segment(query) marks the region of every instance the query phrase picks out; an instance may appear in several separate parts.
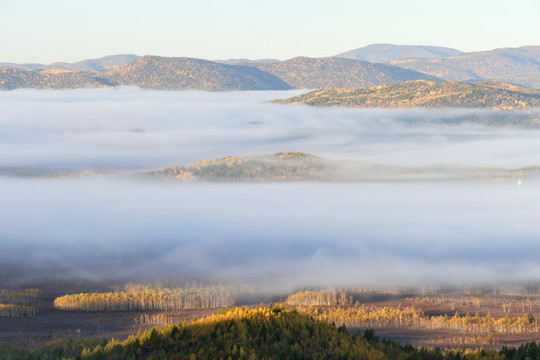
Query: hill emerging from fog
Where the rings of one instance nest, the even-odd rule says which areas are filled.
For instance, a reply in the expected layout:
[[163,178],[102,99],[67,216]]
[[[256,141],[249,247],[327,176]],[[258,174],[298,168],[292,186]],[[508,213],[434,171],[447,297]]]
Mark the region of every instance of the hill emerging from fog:
[[276,100],[277,103],[290,104],[301,103],[316,106],[337,106],[383,108],[409,108],[416,107],[439,108],[479,108],[513,110],[527,108],[540,107],[540,91],[500,82],[461,83],[457,82],[438,82],[419,80],[405,82],[398,84],[350,89],[327,89],[315,91],[282,100]]
[[259,69],[270,73],[281,79],[294,88],[301,89],[339,88],[350,87],[361,87],[397,83],[409,80],[425,79],[435,81],[441,80],[432,76],[386,64],[378,64],[355,60],[336,57],[324,58],[297,57],[292,59],[276,63],[251,64]]
[[462,53],[459,50],[451,48],[432,46],[408,45],[380,44],[373,44],[364,47],[352,50],[336,55],[338,57],[353,59],[378,63],[384,63],[397,60],[412,58],[441,58],[456,55]]
[[213,160],[204,160],[183,166],[172,167],[144,173],[143,176],[173,181],[189,182],[194,181],[219,182],[290,182],[305,181],[328,182],[381,182],[470,180],[495,181],[503,181],[540,175],[540,166],[534,166],[516,169],[486,168],[462,166],[458,165],[439,165],[420,167],[406,167],[382,165],[364,161],[351,161],[329,160],[305,153],[299,152],[283,152],[270,155],[236,156]]
[[540,88],[540,46],[525,46],[518,48],[505,48],[489,51],[465,53],[445,58],[433,59],[411,59],[392,61],[391,64],[404,68],[421,72],[452,81],[467,81],[498,80],[528,87]]

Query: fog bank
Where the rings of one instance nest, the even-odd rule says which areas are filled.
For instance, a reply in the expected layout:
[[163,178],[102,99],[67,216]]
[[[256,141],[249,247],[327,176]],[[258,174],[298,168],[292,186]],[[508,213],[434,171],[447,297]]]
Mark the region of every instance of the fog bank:
[[402,110],[318,108],[270,104],[268,100],[291,96],[300,92],[237,92],[225,93],[146,91],[134,88],[115,89],[87,89],[64,91],[20,90],[0,93],[0,169],[21,168],[54,171],[125,169],[151,169],[185,164],[207,158],[211,159],[234,155],[264,154],[285,151],[302,151],[334,159],[366,160],[384,164],[409,166],[447,163],[481,166],[520,167],[539,163],[536,154],[540,152],[540,132],[515,128],[488,128],[466,122],[477,118],[534,116],[540,117],[539,113],[528,114],[466,110]]
[[[195,184],[147,182],[112,176],[98,176],[83,178],[48,179],[0,177],[0,277],[6,269],[21,269],[27,279],[54,278],[108,280],[202,279],[212,281],[239,281],[258,287],[282,290],[307,286],[340,286],[458,284],[466,282],[498,282],[539,281],[540,187],[533,180],[513,181],[504,184],[441,182],[437,183],[337,184]],[[349,159],[404,166],[452,164],[514,168],[539,164],[540,132],[512,127],[487,128],[470,122],[478,117],[525,116],[521,114],[457,110],[422,110],[326,109],[270,104],[268,100],[290,96],[299,92],[253,92],[231,93],[165,92],[128,88],[63,91],[20,90],[0,93],[0,174],[22,171],[46,173],[77,170],[120,170],[125,172],[179,165],[207,158],[292,151],[301,151],[332,159]]]
[[2,232],[0,263],[5,267],[26,268],[30,278],[53,277],[97,280],[102,279],[205,279],[215,281],[239,281],[259,287],[282,289],[305,286],[415,285],[537,280],[540,269],[537,259],[540,233],[537,216],[540,210],[540,184],[462,185],[456,184],[242,184],[162,184],[107,178],[40,180],[0,179],[3,199],[0,209],[0,225]]

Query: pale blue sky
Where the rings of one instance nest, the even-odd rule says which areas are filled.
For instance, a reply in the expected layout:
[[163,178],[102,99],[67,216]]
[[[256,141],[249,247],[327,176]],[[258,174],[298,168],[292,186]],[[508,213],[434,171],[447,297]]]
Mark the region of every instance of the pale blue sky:
[[268,1],[246,0],[202,0],[194,1],[150,0],[0,0],[0,62],[33,62],[74,61],[121,53],[150,54],[166,56],[184,56],[211,59],[244,58],[272,58],[285,59],[301,55],[314,57],[328,56],[374,43],[414,44],[447,46],[469,51],[540,44],[540,0],[455,0],[451,1],[417,0],[335,0],[331,1],[311,0],[280,0]]

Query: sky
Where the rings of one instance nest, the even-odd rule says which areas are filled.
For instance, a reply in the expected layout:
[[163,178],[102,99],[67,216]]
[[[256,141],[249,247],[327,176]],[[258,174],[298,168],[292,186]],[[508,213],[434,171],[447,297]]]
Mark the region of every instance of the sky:
[[424,0],[343,0],[325,1],[317,0],[273,1],[233,0],[224,1],[214,0],[191,1],[179,0],[102,0],[84,1],[62,0],[0,0],[0,62],[36,63],[49,63],[57,61],[71,62],[114,54],[131,53],[139,55],[183,56],[211,59],[246,58],[276,58],[282,60],[298,56],[322,57],[336,54],[374,43],[390,43],[408,45],[433,45],[451,47],[464,51],[475,51],[526,45],[537,45],[540,32],[537,16],[540,12],[540,2],[536,0],[475,0],[434,1]]

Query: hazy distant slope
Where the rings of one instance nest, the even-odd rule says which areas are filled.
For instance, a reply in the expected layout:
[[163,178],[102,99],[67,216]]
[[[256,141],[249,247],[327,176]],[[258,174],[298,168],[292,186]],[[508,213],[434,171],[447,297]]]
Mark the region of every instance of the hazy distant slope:
[[258,59],[254,60],[248,59],[229,59],[225,60],[213,60],[214,62],[226,64],[231,65],[245,65],[261,63],[272,63],[279,62],[279,60],[275,59]]
[[11,63],[3,62],[5,63],[0,63],[0,68],[7,68],[21,70],[42,70],[44,69],[48,66],[44,64],[34,63],[24,63],[26,64]]
[[277,100],[278,103],[301,103],[318,106],[380,107],[391,108],[426,107],[433,108],[449,107],[458,108],[481,108],[504,109],[508,110],[535,107],[540,106],[540,90],[535,90],[498,82],[465,83],[453,82],[437,82],[418,80],[398,84],[352,89],[335,89],[319,90],[282,100]]
[[278,77],[293,87],[300,89],[342,88],[349,87],[361,87],[395,83],[411,80],[424,79],[436,81],[439,79],[431,76],[389,65],[383,64],[377,64],[356,60],[335,57],[327,58],[316,58],[298,57],[289,60],[276,63],[253,64],[253,65]]
[[382,63],[391,62],[389,61],[411,58],[442,58],[462,53],[459,50],[451,48],[432,46],[404,45],[382,44],[373,44],[368,46],[348,51],[335,56],[339,57],[360,60],[371,62]]
[[69,89],[85,87],[101,87],[109,85],[107,80],[93,76],[87,73],[65,70],[24,71],[11,68],[0,68],[0,90],[11,90],[19,88],[63,89]]
[[198,180],[211,181],[254,182],[267,181],[297,181],[313,179],[318,179],[321,175],[321,171],[328,170],[329,162],[321,158],[309,154],[298,152],[284,152],[271,155],[253,156],[242,156],[228,157],[216,160],[204,160],[184,166],[167,168],[147,173],[148,175],[186,181]]
[[410,167],[382,165],[364,161],[350,161],[328,160],[310,154],[299,152],[284,152],[270,155],[238,156],[212,160],[204,160],[184,166],[173,167],[145,173],[145,176],[168,180],[183,181],[242,182],[283,182],[306,181],[339,182],[417,181],[466,180],[482,180],[495,181],[517,179],[540,175],[540,167],[534,166],[510,170],[497,168],[472,167],[455,165],[440,165],[420,167]]
[[149,56],[144,56],[131,63],[105,73],[105,77],[112,83],[118,85],[136,85],[143,88],[174,90],[188,89],[217,91],[238,90],[279,90],[290,89],[290,86],[278,78],[253,67],[222,64],[206,60],[190,58],[180,58]]
[[57,68],[81,71],[105,71],[113,69],[122,66],[131,62],[139,58],[139,55],[129,54],[122,54],[116,55],[106,56],[101,58],[95,59],[89,59],[73,63],[57,62],[46,66],[46,69]]
[[435,59],[412,59],[392,61],[391,64],[405,68],[422,72],[448,80],[457,81],[498,80],[530,87],[540,88],[540,46],[526,46],[518,48],[506,48],[480,52],[464,53],[447,58]]
[[89,59],[73,63],[61,62],[56,62],[48,65],[35,63],[24,64],[8,63],[0,63],[0,67],[5,67],[23,70],[34,70],[59,69],[63,69],[81,71],[106,71],[126,64],[139,58],[139,55],[127,54],[123,54],[119,55],[112,55],[94,59]]

